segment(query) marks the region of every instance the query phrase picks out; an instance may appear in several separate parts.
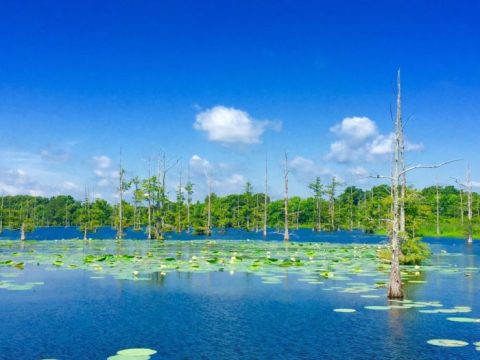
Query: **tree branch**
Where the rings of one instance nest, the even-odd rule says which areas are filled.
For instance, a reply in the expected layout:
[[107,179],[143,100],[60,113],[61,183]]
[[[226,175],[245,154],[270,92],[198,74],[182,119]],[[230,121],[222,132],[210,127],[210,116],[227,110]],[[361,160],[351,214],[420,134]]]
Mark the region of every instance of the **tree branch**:
[[431,165],[417,165],[409,167],[405,169],[398,174],[399,177],[413,170],[418,169],[429,169],[438,168],[445,165],[462,160],[460,159],[455,159],[453,160],[447,161],[439,164]]

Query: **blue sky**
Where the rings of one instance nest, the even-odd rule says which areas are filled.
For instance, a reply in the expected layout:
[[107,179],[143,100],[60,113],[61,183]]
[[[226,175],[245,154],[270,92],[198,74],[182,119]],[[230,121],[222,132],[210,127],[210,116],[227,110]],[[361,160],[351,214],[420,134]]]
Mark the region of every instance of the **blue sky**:
[[202,168],[207,167],[214,181],[214,191],[221,194],[242,189],[245,181],[250,180],[256,190],[262,191],[264,158],[268,152],[271,194],[281,196],[281,161],[286,150],[291,160],[291,193],[306,196],[308,180],[319,174],[326,183],[333,174],[360,187],[372,185],[361,178],[367,173],[388,173],[388,137],[392,127],[390,108],[395,102],[395,79],[397,67],[402,69],[403,102],[407,136],[412,147],[407,156],[408,163],[435,163],[454,158],[466,159],[439,170],[417,172],[408,179],[416,186],[453,183],[449,176],[463,177],[470,162],[474,179],[480,179],[478,134],[480,130],[480,28],[477,15],[480,9],[477,1],[301,1],[139,1],[17,1],[1,1],[0,22],[0,191],[4,193],[72,194],[80,197],[85,185],[109,200],[113,195],[120,146],[129,176],[146,176],[148,158],[165,152],[168,158],[180,162],[168,175],[171,188],[190,163],[192,177],[200,196],[206,191]]

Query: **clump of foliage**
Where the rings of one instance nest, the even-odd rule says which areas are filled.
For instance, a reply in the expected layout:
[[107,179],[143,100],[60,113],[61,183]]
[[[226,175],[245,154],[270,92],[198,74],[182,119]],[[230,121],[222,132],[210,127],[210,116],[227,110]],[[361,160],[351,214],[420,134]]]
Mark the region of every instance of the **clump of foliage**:
[[400,259],[401,264],[406,265],[419,265],[423,261],[427,259],[431,256],[431,252],[429,246],[425,243],[421,241],[421,238],[417,237],[415,238],[410,238],[404,241],[401,246],[402,255]]
[[[425,243],[421,241],[421,238],[418,237],[414,238],[408,238],[404,240],[401,246],[401,250],[402,254],[400,257],[400,264],[405,265],[420,265],[423,261],[427,259],[431,256],[431,252],[429,246]],[[391,248],[381,248],[377,254],[379,259],[385,262],[390,262],[391,258]]]

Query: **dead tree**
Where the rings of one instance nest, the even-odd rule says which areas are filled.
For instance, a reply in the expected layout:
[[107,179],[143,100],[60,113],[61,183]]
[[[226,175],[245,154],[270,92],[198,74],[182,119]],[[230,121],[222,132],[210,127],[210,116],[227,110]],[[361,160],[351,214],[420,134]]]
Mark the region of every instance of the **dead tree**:
[[120,149],[119,173],[119,179],[118,194],[119,198],[118,215],[118,221],[117,238],[118,240],[122,240],[123,236],[123,196],[125,188],[124,179],[124,170],[122,166],[122,153]]
[[289,237],[288,210],[288,176],[289,172],[288,163],[288,156],[286,152],[285,153],[284,174],[284,241],[289,241]]
[[267,235],[267,231],[268,211],[268,160],[266,156],[265,161],[265,183],[264,200],[263,229],[263,236],[266,237]]
[[211,236],[212,232],[211,217],[211,186],[212,182],[207,170],[205,166],[204,168],[204,172],[207,182],[208,192],[208,196],[207,215],[207,225],[206,234],[207,236]]
[[401,179],[409,172],[416,169],[435,168],[439,167],[457,160],[450,161],[435,165],[417,165],[406,168],[402,168],[401,155],[401,144],[403,135],[403,131],[399,114],[400,103],[397,101],[397,114],[395,124],[395,133],[394,152],[392,168],[392,176],[386,176],[378,175],[374,178],[381,179],[389,179],[391,183],[392,205],[390,242],[391,254],[391,265],[387,296],[390,299],[403,299],[404,294],[401,277],[400,266],[401,243],[400,218],[400,194],[399,188]]
[[85,187],[85,196],[84,213],[85,217],[84,218],[83,240],[85,240],[85,242],[88,238],[87,233],[88,233],[90,214],[89,195],[88,189],[89,188]]
[[439,192],[439,188],[437,183],[436,188],[436,235],[439,236],[440,234],[440,209]]
[[464,226],[464,212],[463,195],[463,191],[464,190],[460,189],[460,195],[459,193],[460,199],[460,211],[461,225]]
[[350,220],[350,231],[353,231],[353,192],[352,194],[353,190],[351,185],[350,187]]
[[183,206],[183,201],[184,197],[183,197],[182,176],[182,169],[180,169],[179,176],[179,183],[177,197],[177,232],[181,232],[182,231],[182,227],[181,223],[182,219],[181,218],[181,214]]
[[[465,183],[462,183],[457,180],[459,179],[454,179],[459,186],[466,189],[467,193],[467,217],[468,221],[467,232],[467,237],[468,235],[467,241],[469,244],[473,243],[472,224],[472,214],[473,216],[472,207],[472,187],[471,174],[470,167],[468,167],[467,172],[467,178]],[[463,220],[463,200],[462,202],[462,220]],[[462,192],[459,194],[462,195]],[[463,225],[463,221],[462,221],[462,225]]]
[[0,235],[3,231],[3,222],[4,214],[3,216],[4,210],[4,197],[3,193],[1,198],[0,213]]
[[[399,163],[401,171],[405,170],[405,159],[404,155],[405,151],[405,144],[403,122],[402,118],[401,95],[401,81],[400,70],[398,70],[397,77],[397,104],[396,123],[398,123],[399,139]],[[405,212],[406,190],[406,175],[404,172],[400,180],[400,201],[399,205],[400,209],[400,231],[403,235],[405,232]]]

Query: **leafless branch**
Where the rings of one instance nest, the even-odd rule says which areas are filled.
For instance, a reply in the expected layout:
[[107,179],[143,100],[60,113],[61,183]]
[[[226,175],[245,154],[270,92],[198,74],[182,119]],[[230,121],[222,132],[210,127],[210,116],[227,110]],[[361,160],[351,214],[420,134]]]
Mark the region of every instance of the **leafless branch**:
[[399,173],[399,177],[413,170],[418,169],[429,169],[438,168],[445,165],[462,160],[460,159],[455,159],[453,160],[447,161],[439,164],[431,165],[417,165],[409,167],[400,172]]

